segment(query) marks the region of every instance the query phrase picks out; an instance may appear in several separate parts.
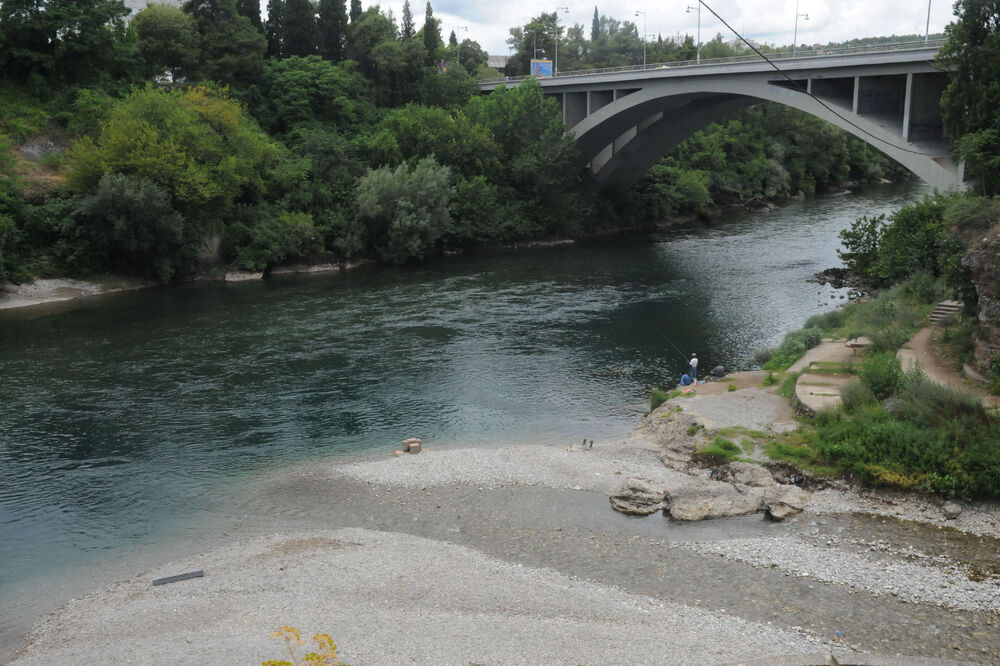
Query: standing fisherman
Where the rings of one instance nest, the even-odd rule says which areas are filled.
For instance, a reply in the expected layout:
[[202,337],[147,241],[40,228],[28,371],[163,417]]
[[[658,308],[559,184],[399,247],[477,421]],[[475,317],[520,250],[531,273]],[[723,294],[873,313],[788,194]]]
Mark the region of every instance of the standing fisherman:
[[695,353],[691,355],[689,375],[692,382],[697,381],[697,370],[698,360]]

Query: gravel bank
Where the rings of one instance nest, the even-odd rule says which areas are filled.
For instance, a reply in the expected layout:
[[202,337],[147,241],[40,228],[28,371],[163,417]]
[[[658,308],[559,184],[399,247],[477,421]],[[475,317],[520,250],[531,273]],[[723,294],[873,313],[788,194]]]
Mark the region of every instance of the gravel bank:
[[[742,538],[710,543],[671,544],[671,547],[685,547],[704,554],[713,554],[745,562],[757,567],[775,568],[793,575],[843,585],[866,591],[875,596],[886,594],[905,600],[928,603],[962,610],[999,612],[1000,608],[1000,578],[990,577],[981,581],[970,580],[970,571],[940,558],[933,558],[913,548],[899,549],[871,542],[842,543],[838,537],[824,537],[813,542],[800,538]],[[859,552],[847,551],[844,547],[858,548]]]
[[[341,657],[353,664],[498,664],[502,663],[713,664],[784,654],[816,653],[823,646],[804,634],[642,596],[548,571],[501,562],[462,547],[416,537],[357,529],[348,529],[273,536],[240,542],[100,590],[47,617],[35,631],[27,654],[14,662],[20,666],[57,663],[153,663],[248,664],[282,656],[282,644],[268,633],[285,623],[298,627],[305,636],[326,631],[341,645]],[[203,568],[206,577],[152,588],[153,578]]]

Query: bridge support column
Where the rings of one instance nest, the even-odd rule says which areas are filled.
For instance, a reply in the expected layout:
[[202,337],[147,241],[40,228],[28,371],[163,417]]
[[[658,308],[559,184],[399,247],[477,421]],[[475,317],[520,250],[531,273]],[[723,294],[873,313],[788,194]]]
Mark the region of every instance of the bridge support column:
[[904,106],[902,132],[903,140],[909,143],[910,131],[910,121],[913,86],[913,73],[907,73],[906,77],[904,99]]
[[852,107],[852,113],[857,114],[859,113],[860,85],[861,76],[855,76],[854,79],[853,98]]

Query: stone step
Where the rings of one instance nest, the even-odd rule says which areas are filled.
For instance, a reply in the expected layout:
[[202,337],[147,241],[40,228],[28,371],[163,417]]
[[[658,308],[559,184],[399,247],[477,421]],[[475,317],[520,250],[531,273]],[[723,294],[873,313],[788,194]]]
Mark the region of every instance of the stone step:
[[942,324],[959,313],[964,304],[960,301],[943,301],[939,303],[928,317],[929,323],[936,325]]

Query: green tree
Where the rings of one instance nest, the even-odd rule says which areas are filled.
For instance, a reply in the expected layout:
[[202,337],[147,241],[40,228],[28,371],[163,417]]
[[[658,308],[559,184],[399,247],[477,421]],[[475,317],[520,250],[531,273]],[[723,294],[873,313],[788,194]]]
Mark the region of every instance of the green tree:
[[124,174],[138,181],[155,184],[169,193],[173,207],[189,219],[198,215],[225,215],[235,199],[255,195],[262,187],[266,173],[279,157],[278,147],[244,114],[239,106],[218,90],[202,87],[163,91],[148,87],[132,92],[112,109],[96,140],[85,137],[74,143],[71,153],[73,167],[69,181],[76,190],[85,193],[93,191],[106,173]]
[[127,65],[125,17],[131,12],[121,0],[4,0],[0,5],[0,61],[5,78],[28,84],[34,93],[49,94],[52,85],[82,85],[104,80],[114,80],[126,75],[122,65]]
[[283,55],[284,33],[284,27],[285,4],[284,0],[268,0],[267,10],[268,16],[264,26],[264,32],[267,44],[266,49],[266,55],[271,58],[281,57]]
[[286,0],[283,22],[283,56],[308,56],[316,54],[318,50],[319,36],[314,6],[310,0]]
[[425,11],[425,19],[422,31],[423,37],[424,48],[426,52],[426,64],[430,66],[434,65],[437,58],[438,52],[442,45],[439,20],[434,17],[430,1],[431,0],[427,0]]
[[412,12],[409,0],[404,0],[402,11],[401,31],[400,36],[403,41],[413,38],[415,35],[415,27],[413,19]]
[[180,213],[173,209],[170,196],[166,188],[141,179],[115,173],[104,173],[93,193],[79,198],[75,204],[73,212],[84,238],[92,247],[91,251],[106,269],[168,281],[177,273],[193,272],[201,239],[200,229],[188,227]]
[[349,17],[352,23],[359,19],[363,13],[361,4],[360,0],[351,0],[350,4],[350,8]]
[[336,64],[343,60],[346,41],[348,24],[346,6],[344,0],[320,0],[318,10],[318,21],[320,56]]
[[184,11],[190,13],[194,19],[200,36],[200,49],[202,56],[195,73],[196,78],[236,86],[247,86],[259,77],[267,44],[265,37],[259,33],[247,17],[239,15],[235,0],[188,0],[183,6]]
[[354,132],[372,124],[375,118],[375,108],[371,98],[370,85],[357,73],[316,56],[302,57],[294,56],[279,60],[269,60],[266,64],[251,109],[261,126],[270,133],[282,136],[294,131],[300,132],[320,126],[326,129],[344,132]]
[[591,28],[591,32],[590,39],[592,43],[597,42],[601,34],[601,24],[597,6],[595,5]]
[[199,37],[196,25],[191,15],[174,6],[152,4],[136,15],[132,22],[132,27],[136,31],[139,53],[148,65],[148,72],[150,76],[161,74],[165,71],[170,71],[172,81],[180,77],[186,77],[196,66],[200,58]]
[[448,206],[453,194],[449,167],[438,165],[432,157],[419,160],[411,169],[406,163],[394,168],[385,167],[371,171],[359,181],[357,190],[358,212],[358,233],[362,234],[365,247],[372,248],[383,261],[394,263],[404,263],[412,259],[419,259],[436,245],[448,230],[451,220]]
[[251,23],[259,32],[263,31],[260,7],[260,0],[237,0],[237,10],[240,15],[249,19]]
[[954,7],[956,20],[946,27],[947,40],[940,50],[936,62],[953,69],[941,99],[942,117],[945,135],[952,143],[952,149],[966,161],[972,176],[979,181],[983,193],[989,195],[1000,193],[1000,102],[1000,4],[994,0],[956,0]]

